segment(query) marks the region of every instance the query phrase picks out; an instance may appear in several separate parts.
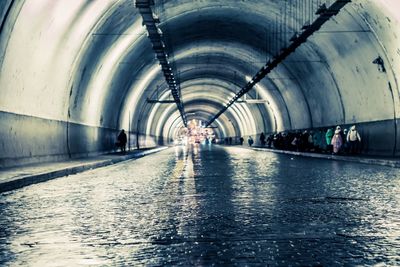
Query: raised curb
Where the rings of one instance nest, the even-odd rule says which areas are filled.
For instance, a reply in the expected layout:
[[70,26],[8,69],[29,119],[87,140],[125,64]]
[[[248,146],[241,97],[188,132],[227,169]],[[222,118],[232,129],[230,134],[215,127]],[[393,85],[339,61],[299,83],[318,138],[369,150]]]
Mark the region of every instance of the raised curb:
[[289,151],[256,147],[250,148],[257,151],[266,151],[274,153],[278,153],[283,154],[299,156],[314,158],[322,159],[326,159],[342,161],[361,163],[393,167],[396,168],[400,168],[400,160],[393,159],[371,158],[366,158],[350,156],[341,156],[324,154],[314,153],[303,152]]
[[158,148],[150,149],[136,152],[124,156],[120,156],[116,158],[110,159],[101,160],[94,162],[87,163],[83,163],[77,166],[63,168],[53,171],[46,172],[29,175],[25,175],[0,182],[0,193],[10,191],[31,185],[51,180],[57,178],[70,175],[75,174],[89,170],[110,165],[131,159],[135,159],[143,157],[147,155],[152,154],[159,152],[168,148],[169,147],[160,147]]

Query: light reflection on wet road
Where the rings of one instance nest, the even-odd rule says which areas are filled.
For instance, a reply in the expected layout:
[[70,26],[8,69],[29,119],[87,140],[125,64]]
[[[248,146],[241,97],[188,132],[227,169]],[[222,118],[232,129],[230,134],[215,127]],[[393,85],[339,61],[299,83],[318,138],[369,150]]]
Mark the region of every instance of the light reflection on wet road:
[[35,185],[0,195],[0,265],[13,266],[132,266],[195,265],[199,266],[220,265],[294,266],[315,265],[332,266],[385,264],[395,266],[400,266],[400,173],[398,169],[376,166],[287,156],[233,147],[192,146],[187,150],[183,147],[177,147],[143,158]]

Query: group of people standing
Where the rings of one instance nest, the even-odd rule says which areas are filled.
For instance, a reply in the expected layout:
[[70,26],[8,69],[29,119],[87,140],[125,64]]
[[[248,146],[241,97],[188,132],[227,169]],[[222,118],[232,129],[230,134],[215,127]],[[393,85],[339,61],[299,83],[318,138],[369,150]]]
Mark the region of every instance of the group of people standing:
[[361,142],[361,137],[357,130],[355,124],[350,128],[350,132],[346,129],[342,130],[340,126],[337,126],[334,133],[332,129],[328,129],[326,136],[326,140],[327,144],[331,144],[333,154],[338,154],[342,152],[347,153],[354,154],[358,152],[359,143]]
[[[361,140],[361,137],[355,125],[352,125],[349,130],[347,129],[342,129],[340,125],[333,129],[334,128],[312,130],[296,131],[288,131],[275,134],[270,134],[267,138],[264,132],[260,134],[259,140],[262,147],[274,148],[283,150],[287,150],[311,152],[317,152],[337,154],[355,154],[359,153]],[[120,149],[123,154],[126,150],[127,137],[125,131],[122,129],[117,138],[116,146]],[[254,144],[254,139],[249,135],[247,142],[250,147]],[[232,137],[228,138],[225,138],[225,144],[232,145]],[[244,144],[244,138],[240,136],[240,145]]]
[[[340,125],[334,128],[298,131],[288,131],[275,134],[271,134],[267,136],[263,133],[260,134],[259,140],[261,146],[271,148],[296,151],[313,152],[339,154],[356,154],[360,152],[361,137],[355,125],[354,125],[347,129],[342,129]],[[249,146],[252,146],[254,142],[253,138],[250,136],[247,141]],[[240,144],[243,144],[242,140]]]

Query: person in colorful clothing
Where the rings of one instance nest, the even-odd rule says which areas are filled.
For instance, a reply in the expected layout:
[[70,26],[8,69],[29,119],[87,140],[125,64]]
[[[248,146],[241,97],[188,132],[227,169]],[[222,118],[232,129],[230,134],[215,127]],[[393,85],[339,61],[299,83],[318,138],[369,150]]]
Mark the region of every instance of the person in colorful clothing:
[[342,145],[343,145],[343,141],[341,133],[341,127],[339,126],[337,126],[334,134],[331,141],[331,145],[333,146],[333,154],[338,154]]
[[325,135],[326,145],[327,146],[326,149],[328,153],[331,153],[332,151],[332,139],[334,135],[334,132],[332,128],[329,128],[326,133]]

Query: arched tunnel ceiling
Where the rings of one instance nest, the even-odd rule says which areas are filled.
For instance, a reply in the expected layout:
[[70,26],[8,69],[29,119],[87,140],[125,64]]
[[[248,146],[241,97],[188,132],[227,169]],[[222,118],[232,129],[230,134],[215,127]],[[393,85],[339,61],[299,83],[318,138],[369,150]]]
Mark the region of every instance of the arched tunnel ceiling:
[[[168,89],[134,1],[117,0],[77,1],[32,0],[18,1],[4,0],[1,4],[1,39],[0,110],[7,112],[47,119],[113,129],[126,128],[153,136],[169,136],[180,122],[171,118],[177,111],[173,104],[150,104],[145,101],[158,95],[168,100]],[[306,43],[263,80],[246,97],[266,99],[264,104],[235,104],[220,120],[220,134],[241,135],[360,122],[399,119],[399,101],[398,72],[400,68],[399,35],[399,15],[392,10],[399,10],[399,2],[395,0],[353,0],[344,10],[330,21]],[[275,0],[261,1],[212,0],[206,1],[170,0],[155,2],[154,11],[159,18],[170,58],[180,82],[183,102],[188,113],[199,114],[195,119],[208,120],[243,86],[276,51],[275,43],[269,41],[277,30],[284,33],[277,40],[283,41],[305,22],[294,11],[301,6],[297,0],[279,1]],[[308,5],[302,7],[305,13],[315,12],[318,3],[330,4],[335,1],[313,1],[312,11]],[[381,56],[387,69],[383,74],[372,61]]]

